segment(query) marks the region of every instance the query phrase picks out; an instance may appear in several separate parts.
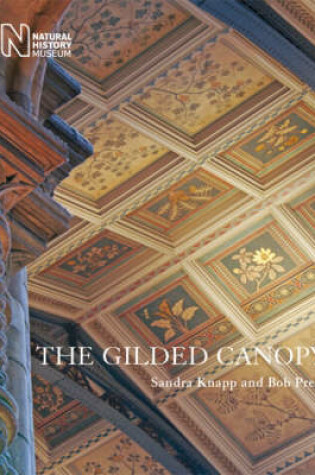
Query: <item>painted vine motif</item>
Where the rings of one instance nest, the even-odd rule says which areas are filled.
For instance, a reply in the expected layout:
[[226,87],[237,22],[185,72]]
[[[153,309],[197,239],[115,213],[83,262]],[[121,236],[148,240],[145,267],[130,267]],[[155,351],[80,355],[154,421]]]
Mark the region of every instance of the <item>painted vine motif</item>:
[[58,387],[52,385],[36,374],[32,379],[33,389],[33,401],[35,410],[42,416],[40,417],[46,417],[56,412],[65,405],[70,402],[70,399],[66,396],[63,393]]
[[128,437],[121,437],[119,441],[114,448],[113,454],[108,457],[107,458],[106,462],[100,462],[90,461],[86,462],[83,469],[83,473],[87,475],[103,475],[119,473],[134,475],[142,473],[145,473],[149,475],[166,475],[168,472],[150,456],[141,451],[137,451],[135,446]]
[[191,59],[182,62],[179,66],[168,71],[167,75],[157,81],[155,85],[144,93],[137,101],[144,106],[149,108],[176,126],[190,134],[195,134],[214,120],[221,116],[270,83],[270,79],[223,44],[219,42],[214,45],[207,45],[203,51],[195,54]]
[[248,153],[259,159],[264,163],[267,163],[281,153],[286,152],[306,138],[315,131],[315,128],[301,116],[296,113],[291,113],[282,120],[272,124],[261,133],[241,147]]
[[268,281],[272,281],[276,279],[279,273],[285,272],[285,268],[280,264],[284,258],[283,256],[277,256],[275,252],[268,248],[260,248],[253,252],[249,251],[245,248],[240,249],[239,253],[232,256],[232,260],[238,261],[240,267],[236,267],[232,270],[239,278],[240,282],[245,285],[249,282],[255,283],[256,287],[256,292],[258,292],[262,286]]
[[247,441],[259,444],[263,441],[267,441],[270,445],[274,444],[284,433],[287,424],[292,422],[303,421],[311,426],[315,426],[315,418],[307,416],[306,412],[296,399],[288,395],[283,397],[283,404],[276,403],[272,398],[278,388],[262,387],[252,387],[245,390],[241,390],[237,388],[232,391],[228,390],[224,391],[220,390],[213,401],[219,413],[223,415],[232,415],[237,409],[246,408],[250,416],[246,419],[249,425],[249,430],[245,437]]
[[182,284],[175,286],[170,290],[134,312],[141,320],[155,335],[161,342],[165,344],[169,343],[175,339],[184,336],[189,336],[190,332],[200,325],[210,320],[211,316],[206,313],[190,294]]
[[162,216],[170,221],[175,221],[189,213],[199,208],[206,203],[210,203],[219,192],[217,189],[203,183],[199,183],[199,186],[191,183],[189,186],[176,189],[170,191],[167,196],[159,205],[156,211],[159,216]]
[[145,315],[148,320],[153,318],[150,324],[151,327],[156,327],[161,329],[165,332],[163,338],[165,343],[166,343],[175,337],[178,332],[183,333],[187,332],[188,328],[188,322],[194,319],[198,306],[185,306],[184,299],[178,300],[172,307],[169,302],[165,299],[159,304],[158,311],[156,311],[151,318],[148,308],[144,310]]
[[66,181],[66,184],[72,182],[74,186],[79,188],[96,198],[98,198],[112,189],[117,185],[135,174],[149,164],[153,162],[166,153],[167,149],[157,144],[145,136],[133,129],[117,121],[110,118],[102,118],[91,124],[83,130],[84,136],[94,144],[94,155],[88,159],[85,163],[76,168]]
[[148,0],[76,0],[66,16],[62,29],[71,33],[73,44],[73,60],[82,65],[91,73],[102,79],[121,67],[127,62],[146,49],[187,19],[188,15],[165,0],[154,1]]
[[88,278],[107,266],[113,263],[130,251],[132,248],[122,244],[105,238],[101,240],[94,245],[77,253],[59,267],[65,270],[85,278]]

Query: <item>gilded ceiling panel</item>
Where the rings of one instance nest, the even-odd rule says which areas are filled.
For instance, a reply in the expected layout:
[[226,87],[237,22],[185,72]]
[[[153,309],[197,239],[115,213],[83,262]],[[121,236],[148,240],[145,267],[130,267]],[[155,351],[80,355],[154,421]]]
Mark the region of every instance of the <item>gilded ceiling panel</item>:
[[66,467],[74,475],[80,475],[85,474],[94,475],[111,474],[118,473],[124,475],[135,474],[144,475],[167,475],[169,472],[136,443],[123,434],[119,435],[109,439],[95,449],[78,458]]
[[241,104],[248,99],[268,86],[273,80],[262,71],[247,58],[246,59],[228,43],[220,39],[215,42],[208,42],[188,59],[182,61],[162,75],[155,83],[153,87],[148,88],[135,102],[154,116],[161,119],[170,125],[187,134],[193,136],[210,124]]
[[[190,280],[184,273],[180,272],[156,285],[147,292],[135,298],[115,311],[122,321],[146,347],[155,346],[162,346],[169,349],[175,346],[184,346],[188,351],[188,346],[200,346],[206,349],[209,353],[213,353],[219,346],[236,339],[239,335],[233,325],[225,318],[219,312]],[[184,370],[186,366],[176,366],[170,365],[166,367],[172,376]],[[159,355],[163,360],[163,354]]]
[[267,185],[280,179],[283,173],[288,173],[298,168],[311,162],[313,158],[312,151],[312,146],[315,134],[315,128],[314,111],[303,103],[300,103],[274,119],[262,127],[228,150],[219,155],[221,157],[237,167],[245,176],[254,178],[256,182],[263,185]]
[[314,272],[309,259],[272,217],[268,217],[226,242],[201,258],[200,262],[214,279],[218,281],[233,299],[242,306],[245,311],[256,323],[261,324],[278,314],[311,293],[314,282]]
[[69,32],[72,37],[72,56],[69,63],[89,76],[94,77],[99,81],[107,77],[141,54],[188,19],[189,15],[171,0],[161,0],[157,1],[145,0],[107,0],[103,1],[95,0],[75,0],[65,18],[62,27],[63,31]]
[[106,230],[86,242],[44,271],[40,275],[56,281],[61,281],[67,285],[79,288],[85,287],[90,285],[94,282],[98,283],[100,279],[111,273],[118,272],[121,280],[123,273],[123,269],[130,268],[130,263],[132,259],[137,259],[141,261],[145,247],[121,236]]
[[[223,391],[222,388],[200,388],[193,396],[203,408],[208,415],[215,420],[247,455],[253,460],[270,455],[278,449],[291,443],[306,434],[311,432],[315,421],[314,415],[301,401],[290,387],[270,387],[269,378],[282,379],[261,359],[258,366],[244,366],[238,367],[225,374],[222,380],[237,381],[237,387],[232,391],[227,390]],[[262,377],[265,384],[261,387],[242,387],[242,380],[250,380],[259,381]]]
[[33,375],[32,381],[34,412],[34,417],[36,434],[43,438],[49,450],[63,443],[88,427],[101,420],[97,415],[77,401],[70,398],[61,391],[58,387],[54,386],[38,375]]
[[94,146],[94,155],[88,159],[74,170],[67,179],[63,181],[62,187],[72,190],[85,196],[93,200],[97,200],[105,195],[110,191],[117,187],[166,154],[168,150],[137,131],[115,119],[103,117],[88,125],[82,132],[86,138],[92,142]]
[[165,234],[174,240],[196,230],[198,226],[202,226],[206,222],[211,223],[215,219],[227,213],[244,201],[245,194],[213,175],[201,169],[199,169],[178,182],[167,190],[135,211],[129,214],[126,219],[140,225],[144,225],[151,230]]

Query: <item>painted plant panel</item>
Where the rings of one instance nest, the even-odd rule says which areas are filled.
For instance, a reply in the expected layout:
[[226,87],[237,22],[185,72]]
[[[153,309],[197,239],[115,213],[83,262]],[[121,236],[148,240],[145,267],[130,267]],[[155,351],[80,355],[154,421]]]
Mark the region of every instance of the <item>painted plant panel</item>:
[[[203,296],[200,292],[185,275],[180,273],[154,287],[154,291],[143,294],[124,305],[116,311],[122,321],[135,335],[145,347],[154,346],[161,346],[167,348],[175,346],[182,346],[186,349],[190,346],[200,346],[206,349],[211,355],[220,345],[238,338],[239,334],[231,323],[221,315],[211,302]],[[184,370],[185,366],[176,366],[169,365],[165,366],[172,375]],[[184,350],[184,355],[188,354],[188,350]]]
[[62,30],[70,33],[73,41],[71,62],[79,69],[100,80],[105,78],[139,55],[170,32],[187,20],[188,15],[171,0],[102,0],[75,0],[66,16],[62,26]]
[[216,42],[206,43],[202,50],[195,53],[188,59],[182,61],[178,66],[171,69],[155,82],[154,86],[150,88],[136,100],[137,104],[148,110],[154,115],[161,118],[174,127],[190,135],[194,135],[219,118],[239,105],[247,99],[260,91],[273,81],[266,75],[222,40]]
[[291,443],[300,437],[312,431],[315,421],[314,415],[295,394],[291,388],[282,388],[268,387],[268,383],[260,387],[241,387],[241,380],[252,380],[257,381],[262,377],[266,383],[270,377],[281,379],[266,363],[260,360],[258,366],[241,366],[225,374],[221,379],[237,381],[238,385],[233,391],[224,391],[220,388],[201,388],[193,396],[211,417],[232,436],[237,445],[254,460],[260,457],[269,455],[278,449]]
[[32,379],[34,411],[34,415],[36,434],[42,436],[50,449],[56,447],[100,420],[98,416],[77,401],[72,399],[65,394],[57,387],[53,385],[38,375],[33,375]]
[[212,222],[219,216],[223,216],[231,210],[232,210],[245,199],[245,194],[218,178],[204,170],[199,169],[184,178],[149,202],[128,215],[126,219],[142,225],[143,224],[154,231],[165,233],[172,240],[183,238],[186,233],[196,232],[197,226],[204,226],[206,222]]
[[232,163],[257,179],[259,183],[267,185],[278,180],[291,169],[295,169],[303,164],[308,164],[311,160],[312,154],[311,147],[315,134],[315,127],[314,114],[311,108],[303,103],[299,103],[274,119],[226,151],[220,154],[221,157]]
[[82,130],[83,135],[94,144],[94,155],[86,160],[85,162],[73,170],[68,178],[64,180],[62,186],[75,191],[84,195],[93,200],[97,200],[157,160],[168,152],[166,148],[156,143],[142,134],[128,126],[114,119],[104,117],[98,119],[94,122],[90,124]]
[[233,299],[240,304],[248,315],[258,323],[263,323],[276,315],[284,309],[310,294],[314,281],[314,272],[312,268],[312,264],[308,258],[271,217],[268,217],[204,256],[200,260],[201,265],[205,266],[210,275],[222,285]]
[[129,260],[138,255],[138,252],[144,249],[142,246],[121,236],[106,230],[85,243],[45,270],[43,274],[53,279],[61,279],[69,285],[75,285],[79,286],[92,284],[112,270],[117,269],[117,271],[127,264]]
[[136,475],[167,475],[169,472],[136,443],[121,433],[120,435],[110,439],[97,448],[80,457],[66,467],[71,470],[71,474],[76,475],[104,475],[109,474]]

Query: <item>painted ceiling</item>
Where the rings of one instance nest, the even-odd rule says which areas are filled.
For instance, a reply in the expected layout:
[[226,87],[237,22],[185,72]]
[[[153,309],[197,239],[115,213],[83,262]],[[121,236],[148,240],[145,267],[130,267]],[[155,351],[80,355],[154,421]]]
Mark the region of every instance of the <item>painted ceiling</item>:
[[[58,111],[94,144],[94,155],[74,170],[56,191],[55,197],[77,217],[71,229],[29,267],[31,307],[78,322],[101,348],[113,340],[121,346],[142,346],[146,355],[150,346],[203,346],[210,354],[209,362],[196,367],[147,367],[140,372],[127,368],[126,373],[162,412],[220,472],[262,475],[314,473],[315,438],[314,390],[305,389],[217,391],[212,389],[168,388],[156,390],[149,385],[152,376],[162,379],[208,377],[216,380],[267,377],[314,377],[309,359],[302,369],[293,365],[281,369],[261,363],[259,371],[243,366],[233,370],[216,362],[215,353],[220,346],[285,346],[314,345],[314,236],[315,214],[314,176],[315,96],[309,87],[236,32],[213,18],[202,18],[188,2],[131,0],[121,1],[74,0],[62,27],[74,37],[73,56],[61,64],[82,83],[82,95]],[[39,474],[97,475],[111,473],[169,473],[140,446],[77,401],[70,399],[36,374],[34,378],[35,423],[38,440]],[[68,457],[62,459],[60,443],[66,443]],[[230,463],[234,471],[223,470]],[[302,4],[309,10],[308,0]]]

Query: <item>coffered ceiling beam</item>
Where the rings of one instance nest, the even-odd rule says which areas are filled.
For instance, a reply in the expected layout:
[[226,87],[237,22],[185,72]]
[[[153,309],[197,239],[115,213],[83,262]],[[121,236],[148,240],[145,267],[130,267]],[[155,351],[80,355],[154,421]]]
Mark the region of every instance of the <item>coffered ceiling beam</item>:
[[236,0],[190,0],[202,10],[218,19],[236,30],[279,62],[311,87],[315,87],[315,64],[313,60],[301,50],[296,42],[294,44],[285,37],[280,29],[276,29],[274,24],[268,23],[268,18],[263,18],[256,13],[243,3]]

